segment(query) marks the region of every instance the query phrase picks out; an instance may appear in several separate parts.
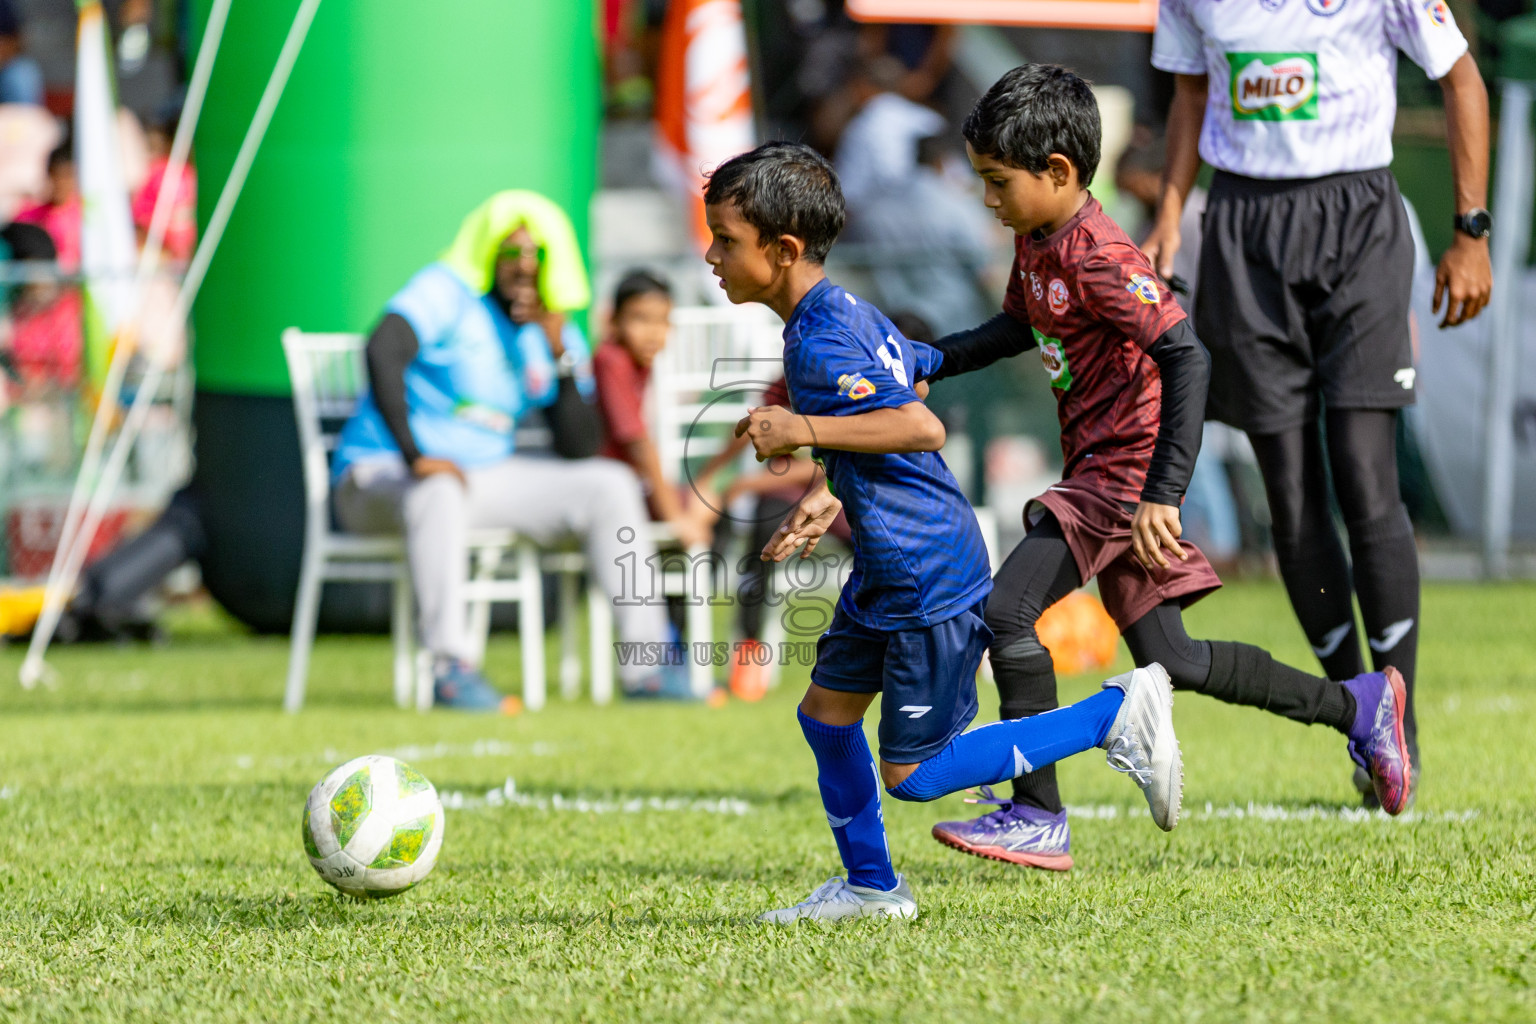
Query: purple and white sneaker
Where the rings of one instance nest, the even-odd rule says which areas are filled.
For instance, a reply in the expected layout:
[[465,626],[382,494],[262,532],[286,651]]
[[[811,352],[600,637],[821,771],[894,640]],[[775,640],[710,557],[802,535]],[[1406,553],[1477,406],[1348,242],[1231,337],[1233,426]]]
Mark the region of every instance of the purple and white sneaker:
[[998,809],[973,820],[942,822],[933,826],[932,835],[938,841],[955,849],[981,857],[1054,871],[1068,871],[1074,866],[1070,851],[1070,832],[1065,811],[1054,814],[1034,807],[995,796],[990,786],[980,786],[981,796],[966,803],[998,804]]
[[1356,699],[1357,710],[1354,724],[1349,733],[1348,751],[1355,763],[1369,772],[1374,791],[1382,809],[1391,815],[1398,815],[1410,804],[1413,794],[1413,776],[1410,753],[1404,730],[1406,688],[1401,674],[1391,666],[1378,673],[1366,673],[1344,683]]

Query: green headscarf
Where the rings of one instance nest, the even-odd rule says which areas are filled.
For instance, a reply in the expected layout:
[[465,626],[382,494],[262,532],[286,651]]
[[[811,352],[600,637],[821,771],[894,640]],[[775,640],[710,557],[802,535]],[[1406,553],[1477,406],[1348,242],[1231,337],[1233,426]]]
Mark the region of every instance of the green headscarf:
[[526,190],[507,190],[494,194],[465,218],[452,244],[439,259],[478,293],[489,292],[494,280],[494,264],[501,241],[519,226],[526,226],[536,242],[546,249],[539,280],[540,297],[550,311],[565,312],[587,308],[591,301],[591,288],[572,224],[562,208],[543,195]]

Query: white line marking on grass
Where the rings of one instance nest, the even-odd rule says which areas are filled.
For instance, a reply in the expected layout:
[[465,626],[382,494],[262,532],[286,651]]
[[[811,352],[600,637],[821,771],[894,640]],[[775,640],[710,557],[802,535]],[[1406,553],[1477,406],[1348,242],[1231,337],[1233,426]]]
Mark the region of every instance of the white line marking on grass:
[[0,786],[0,800],[10,799],[16,794],[17,790],[13,787],[9,785]]
[[[1341,807],[1322,805],[1288,806],[1250,802],[1245,805],[1230,804],[1218,807],[1208,801],[1202,810],[1184,811],[1183,819],[1211,820],[1251,819],[1264,822],[1315,821],[1340,821],[1359,824],[1374,822],[1463,822],[1475,819],[1481,814],[1478,810],[1449,811],[1427,814],[1410,810],[1394,818],[1380,810],[1368,810],[1361,807]],[[1121,817],[1146,817],[1151,813],[1145,806],[1126,807],[1102,805],[1066,805],[1070,817],[1094,819],[1115,819]]]
[[1447,714],[1456,714],[1464,710],[1479,714],[1504,715],[1515,711],[1524,710],[1525,702],[1520,696],[1504,694],[1499,696],[1478,699],[1474,701],[1465,701],[1457,694],[1445,698],[1442,703],[1442,711]]
[[[482,739],[464,744],[452,744],[441,742],[428,745],[408,745],[370,752],[410,762],[449,758],[476,758],[525,756],[542,757],[554,756],[562,750],[557,744],[541,741],[525,746],[492,739]],[[280,768],[297,764],[323,763],[340,764],[357,755],[328,748],[316,754],[265,758],[261,762],[264,767]],[[249,753],[234,757],[235,767],[249,771],[257,766],[259,760]]]
[[604,798],[567,797],[560,793],[544,794],[531,794],[518,791],[515,780],[509,776],[502,786],[477,794],[451,790],[438,792],[445,808],[457,810],[512,807],[543,811],[606,814],[615,813],[688,812],[740,816],[750,813],[752,809],[750,802],[734,797],[715,798],[667,797],[636,795],[620,795]]

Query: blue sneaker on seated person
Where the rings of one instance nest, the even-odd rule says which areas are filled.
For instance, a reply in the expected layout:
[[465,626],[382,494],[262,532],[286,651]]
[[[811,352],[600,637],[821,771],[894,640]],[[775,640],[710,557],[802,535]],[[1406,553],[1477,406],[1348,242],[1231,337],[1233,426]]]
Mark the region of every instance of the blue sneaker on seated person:
[[448,659],[440,665],[434,674],[434,706],[456,710],[514,715],[522,711],[522,703],[519,698],[502,694],[471,666],[456,659]]
[[721,706],[726,702],[725,691],[718,687],[711,690],[708,696],[702,698],[696,695],[692,689],[687,665],[668,664],[660,666],[653,672],[634,683],[623,686],[625,698],[692,702],[702,701],[712,708]]

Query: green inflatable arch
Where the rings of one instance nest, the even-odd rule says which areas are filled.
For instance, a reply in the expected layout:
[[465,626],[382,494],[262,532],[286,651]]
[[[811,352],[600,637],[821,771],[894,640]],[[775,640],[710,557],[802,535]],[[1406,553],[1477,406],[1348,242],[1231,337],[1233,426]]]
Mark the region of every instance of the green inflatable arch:
[[[297,581],[304,517],[297,442],[279,333],[288,326],[327,331],[367,331],[394,290],[446,248],[463,217],[493,192],[509,188],[535,189],[559,203],[572,218],[585,251],[589,204],[595,184],[600,107],[599,56],[592,0],[468,0],[426,5],[405,0],[324,0],[195,307],[197,394],[194,417],[198,466],[194,481],[208,542],[202,570],[211,593],[233,614],[259,630],[287,630]],[[297,0],[234,3],[196,137],[200,217],[210,214],[297,7]],[[386,607],[364,594],[339,588],[328,592],[321,623],[334,628],[364,627],[385,619]],[[194,0],[195,22],[205,24],[211,0]]]

